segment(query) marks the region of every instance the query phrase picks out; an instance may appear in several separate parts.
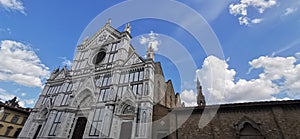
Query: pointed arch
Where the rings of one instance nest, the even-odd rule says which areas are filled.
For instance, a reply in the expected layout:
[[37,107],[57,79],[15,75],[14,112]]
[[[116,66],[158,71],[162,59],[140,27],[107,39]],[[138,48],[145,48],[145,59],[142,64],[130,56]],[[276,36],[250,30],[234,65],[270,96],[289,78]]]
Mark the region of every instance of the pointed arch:
[[259,123],[257,123],[248,117],[246,116],[244,116],[239,122],[234,125],[236,130],[236,134],[237,138],[244,139],[252,138],[259,139],[265,139],[266,137],[265,133],[262,128],[261,128]]
[[92,89],[86,88],[84,89],[77,94],[74,98],[71,104],[73,104],[70,106],[75,106],[79,108],[80,107],[84,107],[82,106],[89,105],[85,103],[94,103],[96,99],[95,95],[94,94],[91,90]]

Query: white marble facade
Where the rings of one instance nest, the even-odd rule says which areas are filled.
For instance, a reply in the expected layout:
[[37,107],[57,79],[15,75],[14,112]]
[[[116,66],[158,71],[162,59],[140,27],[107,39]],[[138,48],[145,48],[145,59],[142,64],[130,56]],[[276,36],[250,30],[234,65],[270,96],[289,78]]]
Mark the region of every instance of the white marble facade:
[[85,138],[151,138],[151,125],[153,108],[154,72],[155,68],[153,60],[153,49],[148,50],[147,58],[143,58],[137,54],[130,44],[131,35],[130,34],[130,27],[128,24],[124,32],[120,32],[110,26],[110,22],[107,22],[91,39],[85,39],[81,45],[77,46],[77,51],[73,61],[71,69],[64,68],[54,70],[47,82],[36,103],[33,111],[30,115],[24,127],[19,136],[20,139],[25,138]]

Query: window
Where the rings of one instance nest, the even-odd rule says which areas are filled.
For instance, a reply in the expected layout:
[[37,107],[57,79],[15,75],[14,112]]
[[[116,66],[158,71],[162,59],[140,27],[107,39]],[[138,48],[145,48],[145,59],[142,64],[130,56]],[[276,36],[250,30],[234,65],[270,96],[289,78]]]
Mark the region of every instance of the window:
[[120,99],[126,91],[127,90],[127,86],[122,86],[118,88],[118,90],[117,94]]
[[54,86],[50,86],[47,92],[48,96],[50,94],[54,94],[60,92],[60,89],[61,85],[56,85]]
[[99,136],[99,130],[96,129],[100,129],[100,127],[102,123],[102,118],[101,109],[99,109],[97,108],[94,113],[93,121],[91,126],[89,135],[92,136]]
[[143,85],[142,83],[138,84],[133,84],[132,86],[132,90],[134,94],[142,95]]
[[1,120],[4,121],[5,121],[7,117],[10,113],[6,113],[6,111],[3,115]]
[[68,92],[72,91],[73,83],[69,83],[69,84],[67,88],[67,92]]
[[113,43],[111,47],[111,52],[116,52],[117,50],[117,43]]
[[106,55],[106,53],[104,49],[103,49],[99,50],[99,51],[95,57],[94,56],[93,62],[96,66],[97,65],[101,63],[104,59]]
[[24,125],[28,117],[23,117],[22,123],[20,124]]
[[111,76],[106,76],[103,78],[102,87],[109,86],[111,82]]
[[57,112],[53,123],[50,130],[49,135],[50,136],[56,136],[57,135],[57,131],[60,130],[56,128],[60,125],[61,121],[62,112]]
[[121,74],[119,83],[123,84],[121,83],[135,82],[142,81],[144,78],[144,71],[142,70],[140,71],[132,71],[128,73],[126,72],[124,72]]
[[61,102],[61,106],[65,106],[68,105],[69,94],[65,94],[64,93],[63,98]]
[[108,62],[108,63],[112,63],[114,60],[115,54],[117,53],[112,53],[109,55]]
[[13,115],[15,116],[11,119],[11,123],[16,124],[18,121],[20,116],[18,115]]
[[108,137],[110,132],[112,116],[112,112],[114,108],[113,106],[107,106],[104,108],[99,108],[95,109],[94,114],[93,120],[91,126],[89,135],[92,136],[99,136],[101,132],[101,137]]
[[109,99],[110,89],[101,89],[100,92],[98,99],[98,102],[101,102],[111,100]]
[[108,87],[111,83],[111,79],[112,81],[111,76],[110,74],[106,74],[106,75],[99,76],[95,78],[95,83],[97,87]]
[[13,131],[13,127],[11,126],[9,126],[9,128],[8,126],[4,136],[9,136],[9,135],[11,131],[12,129]]

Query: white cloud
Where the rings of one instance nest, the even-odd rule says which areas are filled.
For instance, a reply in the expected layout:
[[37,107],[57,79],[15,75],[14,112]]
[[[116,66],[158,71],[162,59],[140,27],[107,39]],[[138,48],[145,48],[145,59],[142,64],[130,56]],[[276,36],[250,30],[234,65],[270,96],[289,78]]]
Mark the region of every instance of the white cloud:
[[26,93],[21,93],[21,97],[22,95],[23,97],[27,95]]
[[293,98],[300,98],[300,64],[296,64],[296,58],[294,57],[269,57],[263,56],[250,62],[250,65],[255,68],[262,68],[264,69],[263,73],[259,74],[260,78],[266,78],[270,79],[274,81],[278,80],[282,80],[281,84],[279,84],[279,87],[281,91],[286,93],[288,97]]
[[256,24],[260,23],[264,20],[263,19],[257,18],[254,19],[253,20],[252,18],[251,23]]
[[291,14],[297,11],[297,8],[286,8],[284,15],[286,16]]
[[15,97],[14,95],[7,93],[7,91],[1,88],[0,89],[0,101],[4,102],[11,99]]
[[[218,58],[214,56],[208,56],[203,63],[202,68],[197,70],[197,76],[200,80],[202,84],[204,94],[205,94],[208,103],[219,103],[222,99],[224,101],[220,103],[244,102],[251,101],[280,100],[280,98],[273,97],[278,93],[282,92],[286,93],[286,99],[292,99],[300,97],[300,65],[295,65],[295,57],[271,57],[263,56],[253,60],[249,62],[252,69],[262,68],[263,72],[257,78],[249,80],[241,79],[235,81],[236,75],[236,71],[233,69],[229,69],[229,65],[225,61]],[[281,83],[277,83],[280,79]]]
[[42,80],[46,78],[49,74],[48,67],[42,64],[40,60],[33,50],[32,51],[31,47],[19,42],[14,41],[10,40],[2,40],[0,46],[1,46],[0,51],[0,80],[7,81],[12,81],[17,83],[21,85],[36,87],[41,87],[42,85]]
[[23,5],[23,2],[20,0],[0,0],[0,6],[1,6],[7,10],[8,11],[18,11],[25,15],[26,15],[25,8]]
[[186,107],[187,106],[196,106],[197,104],[196,100],[197,94],[193,92],[195,91],[191,90],[185,90],[181,93],[180,97],[183,103],[184,101]]
[[22,107],[25,107],[29,105],[31,105],[35,103],[35,100],[33,99],[24,99],[26,100],[21,100],[17,103]]
[[274,57],[262,56],[257,59],[255,59],[249,62],[249,63],[252,67],[257,69],[259,68],[263,68],[264,70],[264,72],[259,75],[261,77],[259,78],[265,79],[276,80],[280,79],[293,71],[295,65],[294,64],[296,61],[297,60],[293,57]]
[[161,43],[159,39],[158,40],[159,35],[158,34],[153,32],[154,31],[150,31],[150,33],[145,36],[142,36],[139,41],[141,43],[139,44],[145,45],[143,44],[148,44],[148,48],[150,46],[155,50],[153,51],[158,51],[158,47]]
[[63,60],[61,64],[63,66],[71,67],[72,63],[72,61],[67,59],[66,57],[58,57]]
[[[12,99],[17,96],[14,95],[9,93],[5,90],[1,88],[0,89],[0,101],[4,102]],[[19,106],[24,107],[28,106],[29,105],[33,105],[35,103],[35,99],[24,99],[17,97],[17,99]],[[22,92],[21,96],[25,96],[26,95],[27,94],[23,93]],[[25,94],[25,95],[22,95],[24,94]]]
[[276,5],[276,0],[240,0],[240,3],[236,4],[233,3],[229,5],[229,13],[235,16],[239,16],[239,21],[240,25],[247,25],[251,23],[253,24],[257,24],[261,22],[263,20],[261,19],[257,18],[251,19],[253,18],[248,17],[248,13],[247,9],[250,7],[252,7],[258,10],[259,14],[260,14],[264,13],[265,9],[269,8],[275,5]]

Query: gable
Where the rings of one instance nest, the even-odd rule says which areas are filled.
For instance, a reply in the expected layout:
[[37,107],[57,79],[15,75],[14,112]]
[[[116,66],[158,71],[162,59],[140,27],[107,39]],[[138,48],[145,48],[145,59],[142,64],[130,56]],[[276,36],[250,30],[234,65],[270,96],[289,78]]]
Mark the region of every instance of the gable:
[[58,73],[56,73],[53,77],[54,80],[64,79],[65,78],[67,73],[67,69],[65,68],[61,69],[63,70],[58,71]]
[[107,43],[111,42],[120,38],[121,37],[120,32],[114,29],[110,26],[107,25],[107,26],[102,27],[93,37],[85,42],[84,43],[88,46],[86,47],[91,47],[100,46]]
[[144,61],[135,51],[134,54],[133,52],[125,62],[124,64],[125,66],[130,65],[132,65],[140,63],[144,63]]

